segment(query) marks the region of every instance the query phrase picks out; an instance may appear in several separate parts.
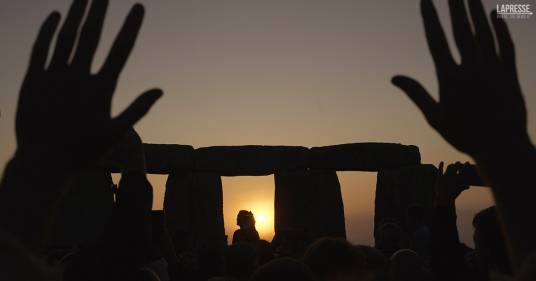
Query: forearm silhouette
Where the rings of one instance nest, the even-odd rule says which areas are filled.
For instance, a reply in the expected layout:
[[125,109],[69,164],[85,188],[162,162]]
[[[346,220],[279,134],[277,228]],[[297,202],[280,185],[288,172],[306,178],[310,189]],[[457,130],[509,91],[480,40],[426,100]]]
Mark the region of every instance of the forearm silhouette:
[[431,222],[431,269],[436,275],[439,280],[458,280],[463,277],[469,276],[464,257],[468,249],[463,245],[460,241],[457,225],[457,218],[455,201],[463,191],[470,187],[460,182],[458,176],[465,165],[458,162],[448,165],[444,172],[444,162],[440,162],[435,187],[435,196]]
[[[535,211],[534,206],[534,178],[529,171],[536,166],[536,153],[527,133],[527,114],[517,75],[513,41],[504,20],[498,17],[495,11],[491,14],[492,29],[489,24],[481,0],[469,1],[469,16],[466,10],[464,0],[449,0],[450,15],[456,45],[461,56],[461,63],[456,63],[451,54],[434,6],[431,0],[422,0],[421,7],[427,41],[435,66],[439,87],[439,100],[435,100],[419,82],[406,76],[394,76],[392,82],[404,91],[423,113],[428,123],[454,147],[474,158],[484,179],[491,185],[511,248],[514,260],[514,264],[518,265],[528,253],[536,250],[536,230],[527,222],[534,218]],[[474,33],[471,28],[470,18],[474,29]],[[495,38],[498,44],[495,48]]]

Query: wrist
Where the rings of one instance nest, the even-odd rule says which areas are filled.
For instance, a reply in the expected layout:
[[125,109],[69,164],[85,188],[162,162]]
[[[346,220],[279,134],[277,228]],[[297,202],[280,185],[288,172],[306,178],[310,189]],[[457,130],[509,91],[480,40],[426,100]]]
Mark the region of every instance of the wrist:
[[508,139],[508,141],[503,142],[500,146],[480,151],[471,155],[479,165],[487,165],[491,163],[497,163],[505,161],[508,161],[508,163],[523,161],[533,158],[536,154],[536,149],[528,136],[524,136],[526,137]]
[[487,183],[492,187],[500,185],[510,186],[510,188],[520,187],[527,184],[519,181],[524,181],[526,176],[531,175],[536,164],[536,149],[530,141],[514,146],[506,147],[494,153],[490,153],[476,157],[475,158],[479,172]]

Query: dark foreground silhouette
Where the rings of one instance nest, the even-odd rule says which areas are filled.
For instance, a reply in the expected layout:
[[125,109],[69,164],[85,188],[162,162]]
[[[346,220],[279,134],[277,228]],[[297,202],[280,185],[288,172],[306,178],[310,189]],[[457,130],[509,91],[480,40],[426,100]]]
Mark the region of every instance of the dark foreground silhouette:
[[[376,247],[352,244],[342,238],[326,237],[314,241],[306,229],[281,229],[272,243],[258,239],[252,213],[242,212],[237,221],[241,228],[234,236],[232,245],[221,248],[207,244],[191,247],[190,238],[181,231],[170,232],[165,212],[152,212],[152,187],[148,180],[144,148],[140,137],[131,127],[143,117],[162,94],[160,89],[149,90],[134,101],[125,111],[115,118],[110,117],[111,100],[120,74],[133,47],[143,19],[144,9],[138,3],[132,8],[101,69],[95,75],[89,72],[101,33],[108,1],[102,0],[87,1],[75,0],[59,30],[55,47],[51,50],[51,44],[61,16],[55,11],[44,21],[34,45],[29,67],[20,92],[16,120],[17,150],[5,169],[0,188],[0,280],[496,280],[536,280],[536,230],[533,224],[535,189],[530,171],[536,167],[536,150],[528,137],[525,105],[517,77],[513,42],[504,21],[492,12],[490,25],[480,1],[468,1],[469,12],[462,0],[449,0],[454,37],[462,59],[460,65],[454,62],[431,0],[423,0],[421,7],[427,39],[439,81],[439,101],[434,100],[418,82],[408,77],[397,76],[392,79],[420,109],[431,126],[456,148],[475,159],[480,174],[493,191],[496,206],[482,211],[473,219],[475,250],[458,241],[455,199],[469,186],[459,178],[470,166],[455,162],[445,168],[442,162],[435,178],[435,190],[430,215],[419,205],[408,206],[405,219],[385,217],[376,227]],[[69,192],[77,193],[77,178],[89,174],[107,190],[110,214],[99,222],[102,229],[95,237],[67,246],[52,245],[50,239],[59,206]],[[108,171],[99,170],[99,163],[112,155],[119,161],[121,179],[117,188],[110,183]],[[87,9],[87,19],[81,22]],[[49,49],[51,56],[47,66]]]

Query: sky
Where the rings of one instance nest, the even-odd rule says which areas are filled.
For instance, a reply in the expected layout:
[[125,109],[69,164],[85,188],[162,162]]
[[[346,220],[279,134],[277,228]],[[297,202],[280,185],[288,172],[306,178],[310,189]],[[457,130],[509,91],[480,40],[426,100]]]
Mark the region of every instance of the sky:
[[[248,144],[318,146],[357,142],[394,142],[419,146],[423,163],[466,161],[468,157],[456,151],[428,126],[420,112],[402,92],[389,83],[394,74],[405,74],[417,78],[437,98],[437,86],[433,63],[426,45],[418,1],[294,0],[145,0],[146,17],[137,43],[121,76],[113,102],[113,115],[118,114],[139,94],[152,87],[161,87],[165,93],[152,110],[136,127],[144,142],[187,144],[199,147],[218,145],[244,145]],[[34,39],[43,20],[53,9],[65,13],[70,4],[68,0],[21,0],[13,1],[1,0],[0,19],[0,83],[3,89],[0,95],[0,164],[5,165],[15,150],[14,120],[16,101]],[[235,230],[236,215],[240,209],[250,209],[264,220],[257,225],[263,238],[270,239],[273,233],[273,176],[223,178],[225,227],[229,236]],[[372,231],[375,173],[345,172],[339,174],[345,208],[348,239],[353,242],[371,244]],[[536,48],[536,16],[529,19],[511,19],[508,23],[516,45],[519,77],[528,109],[530,135],[534,141],[536,134],[536,58],[533,53]],[[493,203],[488,189],[475,187],[463,193],[457,203],[461,237],[464,242],[471,244],[471,219],[475,212]],[[93,70],[97,71],[134,0],[111,1]],[[150,176],[155,189],[154,209],[161,208],[166,176]],[[453,48],[447,1],[435,1],[444,27]],[[504,1],[485,0],[484,4],[489,11]],[[534,4],[534,0],[506,2]]]

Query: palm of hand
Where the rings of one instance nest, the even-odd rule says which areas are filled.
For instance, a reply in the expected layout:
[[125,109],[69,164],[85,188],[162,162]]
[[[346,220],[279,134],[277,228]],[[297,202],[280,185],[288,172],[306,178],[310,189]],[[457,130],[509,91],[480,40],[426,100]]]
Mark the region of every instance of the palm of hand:
[[423,0],[421,9],[423,16],[428,44],[434,60],[439,84],[439,101],[435,101],[421,84],[413,79],[403,76],[395,76],[392,83],[400,87],[421,110],[429,123],[433,127],[450,143],[457,149],[474,157],[489,155],[501,147],[509,147],[528,142],[526,111],[516,72],[514,46],[505,22],[493,13],[491,17],[498,43],[498,53],[495,47],[495,41],[480,1],[469,1],[471,16],[475,32],[473,33],[465,8],[463,0],[449,0],[454,36],[461,58],[461,64],[456,64],[452,57],[436,12],[431,0]]
[[77,48],[74,48],[80,23],[86,9],[87,0],[74,0],[59,35],[49,66],[45,65],[52,39],[59,21],[59,14],[55,12],[48,17],[42,27],[35,43],[28,72],[22,87],[17,109],[16,124],[16,131],[19,155],[34,154],[51,157],[58,162],[62,162],[61,166],[72,169],[78,169],[99,158],[119,140],[127,130],[147,113],[150,108],[163,92],[157,89],[149,90],[137,98],[125,111],[115,118],[111,118],[111,103],[119,75],[129,56],[142,23],[144,12],[142,5],[134,5],[112,47],[107,59],[99,72],[95,74],[90,73],[91,64],[98,44],[108,2],[104,0],[94,0],[89,10],[87,18],[78,38]]
[[516,77],[506,71],[500,61],[495,61],[491,66],[481,63],[457,66],[455,70],[445,74],[445,78],[439,81],[440,87],[440,100],[437,106],[437,115],[430,120],[430,124],[450,143],[460,151],[473,155],[478,155],[491,152],[507,144],[514,144],[518,141],[513,138],[523,136],[526,131],[526,110]]

